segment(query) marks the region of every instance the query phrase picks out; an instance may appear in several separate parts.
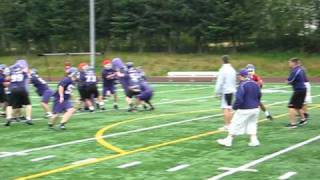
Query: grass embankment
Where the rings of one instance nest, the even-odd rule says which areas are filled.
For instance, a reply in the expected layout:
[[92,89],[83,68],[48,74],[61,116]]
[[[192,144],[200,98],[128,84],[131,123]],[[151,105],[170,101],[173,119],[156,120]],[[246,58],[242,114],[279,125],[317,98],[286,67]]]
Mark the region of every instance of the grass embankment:
[[[115,57],[120,57],[126,61],[132,61],[137,65],[142,66],[149,76],[164,76],[170,71],[217,71],[221,65],[219,60],[222,54],[179,54],[157,53],[127,53],[119,52],[117,53],[108,53],[102,56],[97,57],[97,65],[100,67],[102,60],[107,57],[107,58],[111,59]],[[249,63],[254,64],[257,68],[258,73],[266,77],[287,76],[288,72],[287,60],[292,57],[298,57],[302,59],[305,66],[308,70],[308,75],[314,77],[319,76],[320,62],[320,55],[315,55],[295,53],[238,53],[230,55],[231,56],[234,67],[238,69],[245,67]],[[47,66],[45,57],[33,56],[20,56],[20,58],[26,58],[32,66],[38,69],[43,76],[49,75],[54,76],[59,76],[63,75],[63,65],[65,61],[70,61],[74,66],[82,62],[89,62],[89,56],[63,56],[47,57],[49,66],[49,69]],[[0,63],[12,64],[18,56],[6,56],[0,58]]]

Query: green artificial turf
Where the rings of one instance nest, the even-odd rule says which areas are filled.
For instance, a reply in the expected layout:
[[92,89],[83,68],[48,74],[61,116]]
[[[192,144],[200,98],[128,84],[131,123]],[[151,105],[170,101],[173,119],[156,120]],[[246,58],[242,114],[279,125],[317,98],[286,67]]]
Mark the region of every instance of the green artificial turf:
[[[179,139],[214,131],[223,125],[223,118],[218,116],[221,112],[218,98],[213,98],[214,86],[209,84],[154,84],[155,96],[153,100],[156,110],[151,112],[145,111],[130,113],[126,112],[123,93],[119,91],[121,111],[112,110],[112,102],[106,101],[107,110],[90,113],[75,114],[67,125],[68,130],[48,130],[47,125],[47,119],[42,118],[44,114],[39,105],[39,99],[35,93],[31,93],[32,101],[34,106],[33,111],[34,126],[29,126],[22,123],[15,123],[10,127],[0,127],[0,135],[1,139],[0,152],[18,152],[28,149],[41,147],[90,138],[94,138],[96,133],[102,128],[118,122],[124,122],[132,119],[136,120],[116,126],[105,132],[105,135],[124,132],[128,132],[114,137],[103,138],[108,142],[124,150],[130,152],[143,147],[148,147],[168,142],[173,142]],[[222,147],[217,144],[215,140],[227,136],[224,132],[161,146],[144,151],[140,151],[107,160],[69,169],[43,176],[37,179],[149,179],[191,179],[206,179],[222,173],[218,168],[223,167],[235,168],[298,143],[319,135],[319,108],[310,110],[311,118],[310,123],[297,129],[288,129],[284,127],[288,120],[287,115],[272,121],[267,121],[259,123],[259,138],[261,142],[261,146],[253,148],[247,146],[248,136],[242,136],[235,139],[233,147],[229,148]],[[91,158],[101,158],[115,155],[117,153],[100,145],[96,140],[92,139],[87,141],[74,144],[28,152],[23,156],[0,157],[0,179],[4,180],[27,176],[44,172],[70,165],[74,162]],[[298,173],[291,179],[320,179],[319,172],[320,152],[319,141],[317,141],[264,162],[251,169],[258,169],[258,172],[240,172],[226,177],[226,179],[244,180],[249,179],[275,179],[287,172],[294,171]],[[291,93],[291,88],[281,84],[267,84],[264,88],[274,90],[264,94],[263,100],[266,105],[278,102],[283,102],[268,108],[274,116],[287,113],[286,105]],[[187,168],[174,172],[168,172],[166,170],[181,164],[189,164]],[[140,160],[139,165],[123,169],[117,168],[117,166]],[[32,159],[50,155],[56,156],[53,158],[35,162],[31,162]],[[320,95],[319,85],[314,85],[312,90],[313,95]],[[313,107],[320,103],[320,97],[315,97]],[[262,112],[259,119],[265,119]],[[205,118],[205,116],[218,115],[214,117]],[[142,131],[141,128],[154,128]],[[132,130],[141,130],[136,133]]]

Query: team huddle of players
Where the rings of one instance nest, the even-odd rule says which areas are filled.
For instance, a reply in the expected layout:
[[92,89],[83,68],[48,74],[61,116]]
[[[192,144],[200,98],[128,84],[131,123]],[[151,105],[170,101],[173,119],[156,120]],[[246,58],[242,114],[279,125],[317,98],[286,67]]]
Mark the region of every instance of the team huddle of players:
[[[114,105],[114,109],[118,109],[118,100],[116,90],[116,85],[120,83],[126,96],[126,101],[129,107],[127,111],[131,112],[136,111],[141,104],[145,110],[154,110],[151,100],[153,96],[153,90],[147,82],[145,74],[141,68],[136,67],[130,62],[124,64],[120,58],[116,58],[111,61],[107,59],[103,61],[103,68],[101,74],[101,78],[103,86],[101,96],[98,87],[98,78],[94,68],[85,63],[80,63],[77,69],[69,64],[65,64],[65,76],[58,84],[57,91],[51,90],[46,81],[40,77],[36,69],[30,69],[26,60],[17,60],[15,64],[11,66],[0,65],[0,104],[3,111],[2,115],[6,117],[6,122],[5,126],[10,126],[13,121],[23,121],[29,125],[33,125],[32,118],[32,108],[29,96],[29,82],[33,85],[37,93],[41,98],[41,105],[46,113],[46,117],[50,118],[49,123],[49,128],[54,128],[58,115],[64,113],[60,122],[60,129],[65,129],[65,125],[77,109],[81,111],[84,109],[92,112],[98,109],[105,110],[104,101],[108,97],[113,96]],[[75,87],[77,87],[80,97],[79,101],[73,99],[72,92]],[[21,108],[25,108],[25,115],[21,114]],[[48,105],[52,100],[52,108]]]

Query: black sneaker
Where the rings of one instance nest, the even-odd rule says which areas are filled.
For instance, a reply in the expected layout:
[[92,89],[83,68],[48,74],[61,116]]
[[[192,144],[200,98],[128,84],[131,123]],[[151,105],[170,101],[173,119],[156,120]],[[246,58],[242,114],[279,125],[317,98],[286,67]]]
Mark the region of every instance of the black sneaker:
[[273,117],[270,115],[269,114],[266,118],[271,121],[273,120]]
[[292,129],[294,129],[298,127],[297,124],[292,124],[290,123],[285,126],[286,127]]
[[32,121],[33,120],[27,120],[25,123],[29,125],[34,125]]
[[60,129],[62,130],[66,130],[66,129],[65,125],[60,125]]
[[20,119],[18,118],[12,118],[12,121],[20,122]]
[[7,121],[4,126],[10,126],[11,124],[12,119],[11,121],[11,119],[7,119]]
[[19,121],[23,121],[27,120],[26,117],[22,116],[17,118]]
[[136,112],[138,110],[136,108],[132,107],[133,108],[129,108],[128,111],[129,112]]
[[308,123],[307,119],[303,120],[300,120],[298,124],[300,125],[298,126],[302,126],[307,124]]

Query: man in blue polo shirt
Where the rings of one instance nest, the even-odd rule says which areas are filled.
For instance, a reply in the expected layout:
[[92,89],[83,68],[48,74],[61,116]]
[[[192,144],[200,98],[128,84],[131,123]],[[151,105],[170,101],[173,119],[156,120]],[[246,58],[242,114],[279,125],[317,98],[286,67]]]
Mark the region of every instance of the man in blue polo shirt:
[[235,113],[232,119],[230,124],[228,136],[226,138],[217,140],[217,142],[221,145],[229,147],[232,146],[232,142],[234,137],[238,135],[246,134],[250,135],[250,141],[249,146],[259,146],[260,143],[257,137],[257,126],[259,114],[259,108],[261,96],[260,86],[254,81],[249,78],[248,70],[244,69],[240,71],[238,76],[240,81],[240,84],[237,90],[235,103],[233,105],[233,110],[235,110]]
[[[297,128],[299,124],[300,125],[303,125],[307,123],[307,120],[304,113],[303,107],[307,91],[305,83],[305,79],[306,77],[304,69],[302,68],[300,64],[300,60],[297,58],[293,58],[288,61],[291,72],[288,78],[288,79],[287,83],[293,86],[293,91],[294,91],[289,103],[288,107],[289,109],[289,115],[290,123],[286,126],[289,128]],[[297,124],[296,120],[296,116],[297,112],[300,115],[301,119],[299,123]]]

